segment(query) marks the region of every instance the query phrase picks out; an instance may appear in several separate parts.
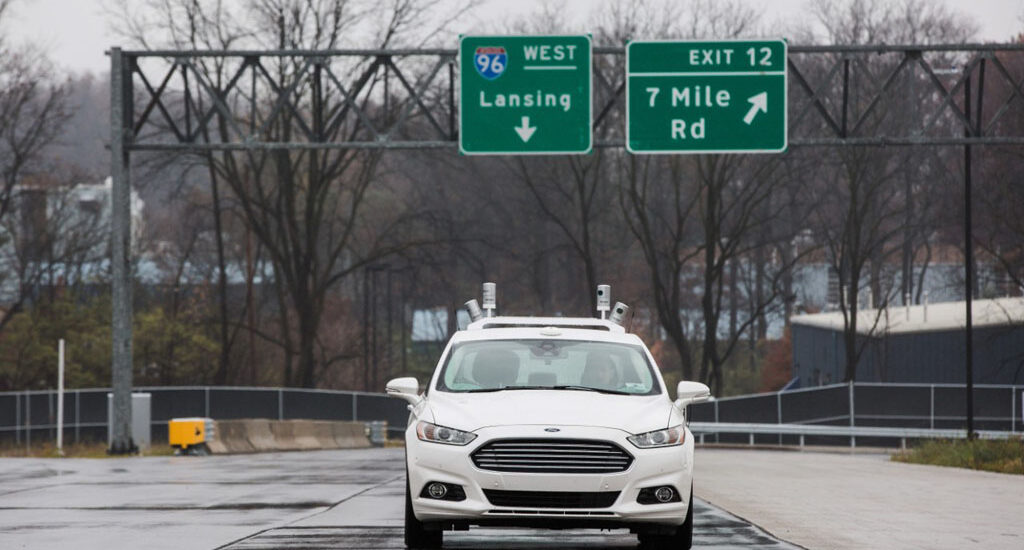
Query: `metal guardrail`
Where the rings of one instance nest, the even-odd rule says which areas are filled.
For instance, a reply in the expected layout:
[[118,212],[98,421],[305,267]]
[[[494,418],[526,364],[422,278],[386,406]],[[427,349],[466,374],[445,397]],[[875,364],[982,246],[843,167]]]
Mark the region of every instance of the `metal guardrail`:
[[[856,447],[856,438],[861,437],[900,439],[901,448],[905,448],[907,439],[964,439],[967,433],[961,429],[938,429],[859,426],[835,426],[800,424],[727,423],[691,422],[689,427],[701,444],[705,443],[705,436],[711,434],[749,434],[749,445],[755,445],[755,434],[782,435],[792,435],[799,436],[799,446],[804,447],[806,436],[828,436],[849,437],[851,447]],[[1016,432],[984,430],[975,432],[978,437],[985,439],[1003,439],[1022,436]]]

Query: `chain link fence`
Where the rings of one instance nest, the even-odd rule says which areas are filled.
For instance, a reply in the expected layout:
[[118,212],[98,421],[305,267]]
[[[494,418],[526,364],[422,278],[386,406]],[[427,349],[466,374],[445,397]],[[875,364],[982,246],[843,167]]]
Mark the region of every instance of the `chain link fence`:
[[[966,427],[964,385],[931,385],[858,383],[840,384],[781,392],[722,398],[690,407],[689,420],[702,422],[814,424],[820,425],[958,429]],[[199,416],[222,420],[242,418],[387,421],[389,438],[402,438],[408,415],[405,401],[375,393],[287,388],[213,387],[141,387],[134,390],[152,394],[152,441],[166,441],[169,418]],[[55,391],[0,392],[0,441],[23,443],[56,439],[57,396]],[[1024,429],[1024,386],[975,385],[975,429],[1017,432]],[[68,442],[107,440],[107,389],[66,390],[64,409],[64,440]],[[798,444],[798,436],[757,434],[756,443]],[[707,439],[723,443],[749,443],[747,434],[718,434]],[[847,437],[808,438],[807,444],[849,445]],[[862,445],[889,445],[893,442],[863,440]]]
[[[132,391],[150,393],[152,397],[151,426],[153,443],[167,441],[167,420],[180,417],[208,417],[218,420],[249,418],[361,421],[386,421],[390,438],[402,438],[408,415],[405,401],[374,393],[286,388],[218,387],[137,387]],[[33,441],[55,440],[57,427],[57,392],[52,390],[37,391],[0,392],[0,441],[29,444]],[[66,390],[64,396],[64,442],[107,441],[107,396],[109,388]]]
[[[936,384],[909,384],[855,383],[839,384],[771,393],[723,398],[690,406],[689,419],[696,422],[766,423],[945,429],[966,429],[966,391],[964,385]],[[1016,432],[1024,427],[1022,408],[1024,386],[998,385],[974,385],[975,429]],[[799,436],[760,434],[755,436],[755,443],[798,444]],[[746,434],[720,434],[709,436],[708,440],[723,443],[749,443]],[[823,437],[807,438],[807,444],[849,445],[848,437]],[[872,446],[890,446],[894,441],[858,437],[860,444]]]

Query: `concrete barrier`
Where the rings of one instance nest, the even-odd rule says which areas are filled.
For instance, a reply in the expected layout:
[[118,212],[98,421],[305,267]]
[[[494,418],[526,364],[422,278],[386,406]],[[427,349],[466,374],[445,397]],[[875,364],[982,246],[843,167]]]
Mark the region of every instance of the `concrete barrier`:
[[216,437],[213,445],[210,449],[213,454],[225,452],[232,453],[250,453],[255,451],[254,447],[250,444],[244,420],[216,421]]
[[240,420],[215,421],[215,428],[217,437],[207,443],[212,454],[224,454],[348,448],[364,448],[372,446],[365,432],[365,425],[361,422],[322,421],[304,420],[287,420],[246,419]]
[[295,443],[299,450],[312,450],[321,449],[322,447],[316,436],[314,429],[313,421],[309,420],[291,420],[286,422],[292,423]]
[[270,424],[271,431],[277,444],[277,450],[300,450],[295,438],[294,423],[290,421],[272,421]]
[[313,433],[318,445],[322,449],[327,449],[336,448],[336,443],[333,436],[332,422],[328,421],[311,421],[312,425]]
[[371,446],[370,442],[365,433],[365,425],[358,422],[333,422],[331,426],[332,430],[332,435],[337,448],[365,448]]
[[271,430],[271,421],[264,419],[249,419],[242,421],[246,427],[247,436],[250,443],[256,452],[273,451],[279,450],[278,444]]
[[[210,439],[205,442],[206,447],[211,454],[229,454],[230,452],[226,446],[220,438],[216,438],[214,439]],[[216,428],[219,432],[220,428],[219,423],[215,422]]]

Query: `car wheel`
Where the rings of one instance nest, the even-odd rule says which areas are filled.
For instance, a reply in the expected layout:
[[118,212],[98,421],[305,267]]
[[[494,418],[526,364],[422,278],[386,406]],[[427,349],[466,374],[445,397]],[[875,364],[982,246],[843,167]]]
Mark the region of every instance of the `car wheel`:
[[443,531],[426,529],[423,523],[416,518],[413,511],[411,501],[411,493],[407,476],[405,499],[404,532],[404,539],[406,547],[412,549],[434,549],[441,548],[443,543]]
[[688,510],[684,523],[677,528],[675,533],[670,535],[656,535],[641,533],[637,536],[642,548],[653,550],[690,550],[692,546],[693,524],[693,492],[691,488]]

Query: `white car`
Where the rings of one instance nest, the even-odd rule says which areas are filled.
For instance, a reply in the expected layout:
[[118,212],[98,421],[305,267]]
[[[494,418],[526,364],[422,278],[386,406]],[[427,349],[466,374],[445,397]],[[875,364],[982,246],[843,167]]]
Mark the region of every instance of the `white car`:
[[708,386],[694,382],[680,382],[673,402],[652,356],[642,340],[611,320],[580,318],[488,317],[453,335],[422,395],[416,378],[397,378],[386,384],[388,394],[408,400],[411,413],[405,436],[407,473],[404,540],[410,548],[436,548],[442,546],[444,530],[465,530],[471,525],[552,528],[629,528],[645,547],[691,548],[693,518],[691,503],[694,441],[686,425],[685,405],[710,398]]

